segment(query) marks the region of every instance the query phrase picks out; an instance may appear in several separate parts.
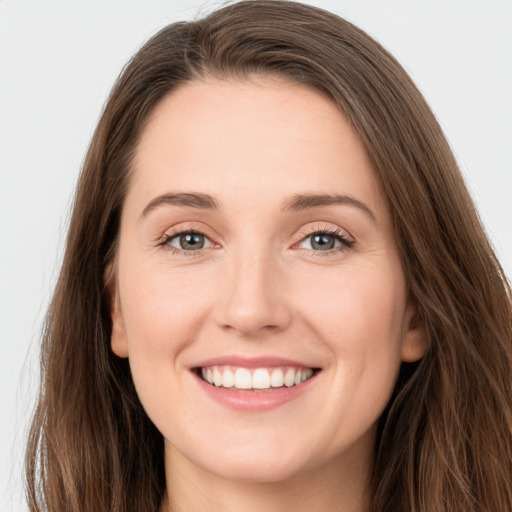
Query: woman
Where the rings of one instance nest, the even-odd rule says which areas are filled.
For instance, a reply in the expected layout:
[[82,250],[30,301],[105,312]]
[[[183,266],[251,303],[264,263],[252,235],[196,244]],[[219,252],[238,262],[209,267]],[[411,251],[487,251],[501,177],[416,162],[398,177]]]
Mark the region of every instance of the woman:
[[114,87],[92,141],[80,178],[63,267],[49,314],[43,346],[43,384],[26,457],[30,508],[35,511],[225,510],[442,511],[512,510],[512,346],[510,289],[488,243],[445,138],[422,97],[398,63],[372,39],[352,25],[324,11],[291,2],[249,1],[226,7],[197,22],[172,24],[150,40],[133,58]]

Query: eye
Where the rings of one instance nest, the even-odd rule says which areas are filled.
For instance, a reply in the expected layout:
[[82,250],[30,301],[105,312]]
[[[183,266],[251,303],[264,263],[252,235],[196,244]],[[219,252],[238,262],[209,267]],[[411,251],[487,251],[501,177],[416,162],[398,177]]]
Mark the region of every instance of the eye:
[[323,251],[325,252],[338,249],[342,247],[352,247],[353,241],[350,240],[338,230],[331,231],[319,231],[311,234],[303,239],[298,245],[298,248],[316,251]]
[[204,235],[197,232],[183,232],[176,235],[167,235],[162,245],[166,245],[178,250],[185,251],[195,251],[210,247],[213,243]]

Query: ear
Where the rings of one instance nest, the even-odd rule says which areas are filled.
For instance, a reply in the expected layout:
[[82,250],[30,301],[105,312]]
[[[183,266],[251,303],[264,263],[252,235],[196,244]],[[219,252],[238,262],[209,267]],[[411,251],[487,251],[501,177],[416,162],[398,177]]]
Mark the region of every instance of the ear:
[[104,276],[104,281],[106,289],[111,319],[111,349],[116,355],[122,358],[128,357],[128,350],[125,327],[119,297],[119,293],[115,276],[115,272],[112,264],[107,267]]
[[424,322],[418,307],[414,300],[410,300],[406,312],[404,326],[404,332],[401,351],[401,360],[404,362],[415,362],[422,358],[425,354],[429,345],[428,337]]

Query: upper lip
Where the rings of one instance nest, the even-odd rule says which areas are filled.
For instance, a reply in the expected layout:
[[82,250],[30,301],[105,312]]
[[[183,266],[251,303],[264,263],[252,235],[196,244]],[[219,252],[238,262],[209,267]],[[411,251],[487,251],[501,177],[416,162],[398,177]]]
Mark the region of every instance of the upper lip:
[[316,368],[315,366],[304,362],[281,357],[269,356],[249,357],[237,355],[223,355],[201,361],[192,367],[197,368],[201,368],[215,366],[227,365],[245,368],[266,368],[284,366],[306,368]]

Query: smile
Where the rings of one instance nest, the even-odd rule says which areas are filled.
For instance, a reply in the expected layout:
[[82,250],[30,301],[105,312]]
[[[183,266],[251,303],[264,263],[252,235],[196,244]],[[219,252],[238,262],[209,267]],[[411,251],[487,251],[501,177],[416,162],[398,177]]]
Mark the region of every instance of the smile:
[[259,368],[250,368],[238,367],[227,365],[216,365],[200,368],[198,374],[204,381],[216,387],[221,387],[242,390],[270,390],[273,388],[288,388],[299,385],[312,377],[315,373],[313,368],[289,367]]

